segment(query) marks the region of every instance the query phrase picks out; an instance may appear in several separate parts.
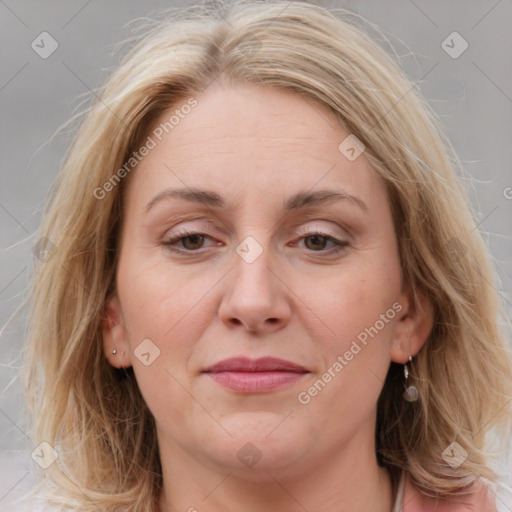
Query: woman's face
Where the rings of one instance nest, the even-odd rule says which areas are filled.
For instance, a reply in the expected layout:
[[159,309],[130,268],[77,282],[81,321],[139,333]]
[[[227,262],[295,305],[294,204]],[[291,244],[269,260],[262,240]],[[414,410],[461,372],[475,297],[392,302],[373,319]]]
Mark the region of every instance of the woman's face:
[[[342,451],[358,457],[373,457],[376,404],[391,360],[406,362],[409,353],[415,354],[427,335],[427,327],[419,328],[409,296],[402,292],[401,268],[392,218],[383,181],[372,171],[364,155],[323,106],[293,93],[250,85],[210,87],[185,109],[178,104],[163,115],[150,135],[147,154],[128,178],[115,296],[110,299],[104,335],[105,351],[113,366],[133,366],[138,385],[155,419],[162,456],[253,475],[298,473]],[[208,373],[210,367],[231,358],[277,358],[297,365],[241,367],[235,362]],[[165,132],[160,125],[175,115]]]

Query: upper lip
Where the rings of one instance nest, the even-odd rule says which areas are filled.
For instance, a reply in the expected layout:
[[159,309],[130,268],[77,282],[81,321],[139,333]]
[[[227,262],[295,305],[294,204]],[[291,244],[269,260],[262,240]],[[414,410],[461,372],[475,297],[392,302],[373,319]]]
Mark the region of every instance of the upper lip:
[[205,369],[204,372],[209,372],[213,373],[226,371],[251,372],[276,371],[284,371],[302,373],[307,373],[306,369],[300,365],[286,360],[272,357],[264,357],[256,359],[252,359],[245,357],[235,357],[233,358],[225,359]]

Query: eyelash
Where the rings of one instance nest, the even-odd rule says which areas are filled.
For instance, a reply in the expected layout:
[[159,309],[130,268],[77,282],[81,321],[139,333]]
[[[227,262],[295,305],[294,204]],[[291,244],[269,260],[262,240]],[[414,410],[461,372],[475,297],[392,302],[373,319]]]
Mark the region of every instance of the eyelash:
[[[188,254],[199,253],[201,249],[193,250],[183,249],[179,249],[175,246],[179,241],[191,236],[197,235],[210,238],[206,233],[185,229],[178,233],[173,237],[164,241],[163,245],[173,252],[180,254]],[[312,250],[310,251],[314,253],[336,254],[344,250],[349,244],[348,242],[335,238],[331,236],[315,230],[316,231],[309,232],[303,235],[300,239],[302,240],[311,237],[318,236],[332,242],[336,246],[327,251],[323,250],[316,251]]]

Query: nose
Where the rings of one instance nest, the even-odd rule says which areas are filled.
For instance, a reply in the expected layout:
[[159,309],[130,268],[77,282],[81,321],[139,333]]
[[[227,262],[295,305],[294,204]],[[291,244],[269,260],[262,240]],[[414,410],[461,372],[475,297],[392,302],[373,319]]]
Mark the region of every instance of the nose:
[[273,268],[267,256],[268,250],[263,252],[252,263],[235,253],[235,268],[228,273],[226,286],[219,309],[219,315],[222,322],[230,328],[236,327],[263,334],[273,332],[281,329],[288,324],[291,315],[290,292],[289,288],[277,269]]

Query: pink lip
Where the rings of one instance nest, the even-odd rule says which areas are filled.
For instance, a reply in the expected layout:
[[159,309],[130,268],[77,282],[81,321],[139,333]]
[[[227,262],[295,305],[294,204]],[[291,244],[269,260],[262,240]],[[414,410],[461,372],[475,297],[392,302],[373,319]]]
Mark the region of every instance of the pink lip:
[[305,368],[297,364],[284,360],[270,357],[266,357],[254,360],[244,357],[237,357],[221,361],[203,371],[218,383],[235,391],[246,393],[254,393],[271,391],[280,388],[301,378],[304,374],[309,373]]
[[215,373],[228,371],[233,372],[266,372],[279,371],[298,372],[303,373],[307,371],[304,367],[286,360],[272,357],[263,357],[254,360],[246,357],[234,357],[219,362],[205,369],[204,371],[210,373]]

